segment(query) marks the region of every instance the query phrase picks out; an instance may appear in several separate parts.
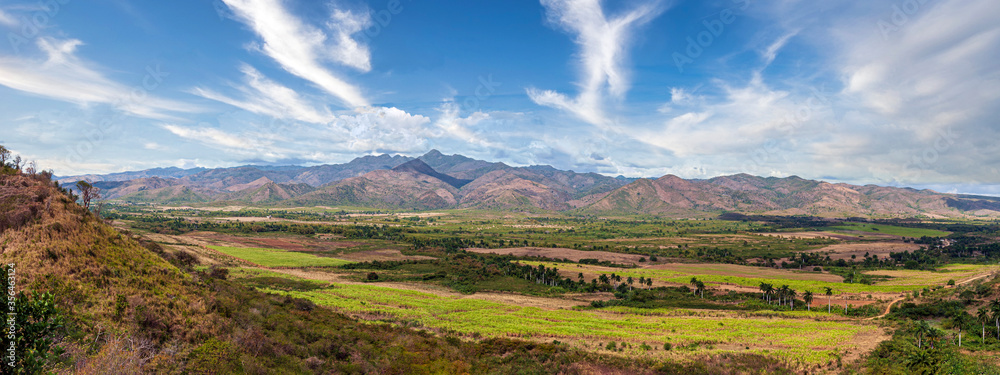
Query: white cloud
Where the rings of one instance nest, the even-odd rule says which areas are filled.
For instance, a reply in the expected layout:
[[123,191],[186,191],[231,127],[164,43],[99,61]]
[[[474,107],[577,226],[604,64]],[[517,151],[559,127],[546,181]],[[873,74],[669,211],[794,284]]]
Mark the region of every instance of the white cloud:
[[448,100],[438,108],[440,115],[435,122],[436,127],[441,130],[440,136],[447,136],[461,141],[467,144],[481,147],[503,149],[502,144],[494,142],[472,130],[470,128],[490,119],[490,115],[480,111],[471,114],[467,117],[461,117],[459,106],[452,101]]
[[768,66],[773,62],[781,48],[783,48],[790,39],[798,34],[799,30],[797,30],[788,33],[779,38],[765,49],[761,53],[765,60],[764,66]]
[[[198,108],[182,103],[155,97],[139,84],[136,89],[111,80],[95,70],[75,55],[76,49],[84,43],[75,39],[37,38],[37,44],[39,49],[47,55],[44,60],[16,57],[0,57],[0,84],[21,91],[48,98],[82,105],[97,104],[115,105],[118,109],[136,116],[157,119],[172,118],[164,112],[198,112]],[[156,79],[163,79],[164,75],[146,80],[150,83],[159,83]]]
[[266,115],[276,118],[302,121],[310,123],[327,123],[335,117],[325,108],[318,109],[311,104],[306,102],[298,93],[269,79],[252,67],[244,64],[240,69],[244,74],[247,86],[238,86],[237,89],[243,93],[244,99],[236,99],[205,88],[194,88],[193,93],[197,95],[231,105],[253,113]]
[[261,45],[257,46],[260,51],[275,60],[288,72],[313,83],[330,94],[339,98],[350,107],[368,106],[368,102],[361,93],[360,89],[340,78],[324,66],[323,62],[337,62],[365,72],[370,71],[370,56],[367,47],[352,39],[351,35],[361,30],[372,21],[367,13],[357,14],[335,10],[328,25],[332,30],[332,37],[321,30],[305,23],[290,13],[283,5],[282,0],[223,0],[233,11],[237,19],[252,28],[261,37]]
[[[763,66],[738,72],[746,76],[746,84],[716,80],[714,86],[694,96],[687,93],[697,90],[672,90],[672,100],[659,108],[665,116],[658,125],[630,130],[635,139],[671,152],[675,157],[705,165],[710,175],[744,172],[759,174],[797,174],[811,178],[836,178],[846,182],[892,184],[960,183],[998,183],[1000,174],[986,166],[1000,164],[1000,151],[994,144],[1000,133],[995,125],[1000,111],[995,105],[1000,99],[1000,26],[989,16],[1000,11],[1000,3],[985,0],[928,2],[889,34],[880,33],[876,23],[880,15],[884,21],[894,12],[891,4],[841,2],[837,12],[824,12],[819,23],[812,3],[784,3],[762,21],[781,24],[784,29],[795,30],[758,50]],[[764,70],[794,35],[822,50],[816,62],[803,59],[799,48],[796,58],[817,71],[802,71],[791,68]]]
[[424,150],[426,146],[426,139],[431,135],[427,130],[427,125],[432,122],[429,118],[419,115],[412,115],[398,108],[376,107],[369,107],[357,110],[355,115],[340,115],[331,123],[328,141],[336,142],[343,148],[353,151],[372,151],[377,150],[407,152]]
[[18,25],[18,24],[17,20],[13,18],[13,17],[6,13],[1,9],[0,10],[0,24],[10,27],[14,27]]
[[609,122],[604,114],[603,101],[606,92],[616,99],[622,99],[630,86],[628,70],[623,66],[626,59],[626,51],[634,28],[646,23],[661,13],[663,9],[659,0],[644,4],[616,17],[609,19],[605,14],[600,0],[541,0],[542,5],[546,8],[549,21],[555,25],[575,35],[575,41],[580,47],[580,65],[581,73],[580,92],[577,98],[573,99],[554,91],[529,88],[526,93],[536,104],[557,108],[571,113],[589,123],[600,126],[607,126]]

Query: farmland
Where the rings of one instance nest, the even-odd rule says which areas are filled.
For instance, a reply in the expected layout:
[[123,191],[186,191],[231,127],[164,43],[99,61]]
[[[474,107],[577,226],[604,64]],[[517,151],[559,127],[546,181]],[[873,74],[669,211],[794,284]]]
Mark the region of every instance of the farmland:
[[320,257],[313,255],[287,251],[278,249],[258,248],[246,248],[232,247],[210,246],[211,249],[255,264],[267,267],[332,267],[351,263],[344,260],[326,257]]
[[[228,267],[234,280],[267,293],[303,299],[369,323],[413,328],[474,341],[497,337],[557,344],[584,351],[660,361],[693,361],[713,355],[744,353],[771,357],[794,369],[829,372],[846,363],[860,363],[864,355],[891,336],[874,318],[890,306],[890,301],[906,300],[945,287],[952,279],[960,285],[987,280],[1000,269],[972,258],[945,261],[929,245],[909,239],[949,233],[947,223],[922,228],[877,224],[815,222],[813,226],[798,227],[764,221],[689,220],[652,217],[593,218],[457,210],[421,214],[318,208],[280,209],[235,208],[219,211],[184,208],[131,209],[119,217],[119,225],[147,234],[175,252],[188,252],[218,267]],[[761,283],[794,291],[792,298],[762,295]],[[802,297],[807,291],[813,295],[810,312]],[[705,286],[704,292],[696,293],[694,279]]]
[[[689,311],[661,311],[639,315],[616,309],[590,311],[550,310],[494,302],[442,297],[433,294],[367,285],[334,285],[310,291],[272,291],[308,299],[343,312],[398,324],[452,332],[471,337],[510,337],[543,341],[558,341],[585,348],[604,350],[610,342],[626,346],[630,355],[681,357],[685,355],[723,350],[730,351],[747,351],[775,355],[787,361],[808,366],[825,364],[843,352],[864,350],[882,334],[879,328],[869,325],[795,318],[781,319],[744,318],[732,315],[705,314]],[[675,350],[666,352],[662,346],[668,342]],[[644,343],[657,349],[641,349]],[[804,337],[800,332],[812,332]]]
[[842,231],[858,231],[896,236],[917,238],[926,236],[929,237],[941,237],[948,236],[949,232],[933,229],[913,228],[885,225],[852,223],[848,225],[833,226],[831,229]]

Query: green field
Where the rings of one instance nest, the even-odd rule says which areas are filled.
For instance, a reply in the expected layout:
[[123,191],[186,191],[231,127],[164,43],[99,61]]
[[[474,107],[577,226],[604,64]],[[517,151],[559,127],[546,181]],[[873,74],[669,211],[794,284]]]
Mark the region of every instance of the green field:
[[669,342],[677,353],[750,352],[772,355],[803,364],[825,364],[837,354],[853,346],[857,335],[877,335],[878,327],[863,325],[806,318],[749,318],[718,313],[705,314],[683,311],[669,318],[647,311],[637,315],[618,307],[606,310],[548,310],[473,299],[442,297],[433,294],[368,285],[334,285],[326,288],[310,291],[281,291],[264,288],[267,292],[284,294],[307,299],[345,313],[412,326],[447,330],[473,336],[524,338],[550,342],[556,340],[591,349],[596,345],[602,347],[610,341],[630,343],[632,354],[643,355],[640,345],[644,343],[660,348]]
[[[635,280],[640,277],[651,278],[656,281],[688,285],[692,276],[708,284],[729,284],[757,288],[762,282],[777,286],[786,285],[800,293],[811,291],[817,295],[825,291],[825,287],[830,287],[834,294],[851,293],[900,293],[937,285],[942,285],[952,278],[956,280],[989,270],[991,266],[963,265],[954,265],[946,267],[940,271],[872,271],[867,273],[877,274],[889,272],[893,279],[873,285],[813,280],[808,280],[809,273],[802,273],[769,269],[760,269],[762,273],[770,273],[765,277],[746,277],[708,273],[713,264],[693,264],[682,267],[693,272],[680,272],[676,270],[666,270],[635,268],[631,269],[611,269],[603,267],[565,263],[528,261],[520,261],[520,263],[536,266],[555,267],[570,274],[582,271],[589,271],[609,274],[613,273],[626,277],[632,276]],[[699,273],[697,269],[705,269],[706,273]],[[719,265],[715,267],[731,267],[727,265]],[[780,277],[783,272],[788,277]],[[750,269],[757,267],[740,267]]]
[[949,232],[931,229],[913,228],[886,225],[874,224],[846,223],[843,225],[836,226],[828,228],[837,231],[858,231],[891,235],[905,237],[917,238],[925,236],[930,237],[944,237],[950,234]]
[[212,249],[234,257],[248,261],[264,267],[334,267],[351,263],[350,261],[327,257],[321,257],[304,253],[287,251],[279,249],[208,246]]

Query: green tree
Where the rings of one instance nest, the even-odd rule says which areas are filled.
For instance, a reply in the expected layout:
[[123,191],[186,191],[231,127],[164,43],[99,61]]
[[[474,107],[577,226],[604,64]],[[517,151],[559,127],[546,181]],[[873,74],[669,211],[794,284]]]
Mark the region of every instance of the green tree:
[[[40,293],[32,291],[16,293],[14,297],[14,327],[10,327],[10,319],[6,325],[1,340],[5,353],[3,363],[3,370],[18,374],[32,374],[43,373],[49,362],[56,359],[64,350],[55,344],[53,339],[63,331],[65,324],[65,319],[55,304],[54,297],[51,293]],[[15,347],[15,364],[12,371],[7,365],[9,360],[6,355],[6,347]],[[0,284],[5,292],[9,290],[9,267],[4,267],[3,278]]]
[[832,312],[832,300],[833,290],[829,287],[824,287],[825,289],[825,293],[828,297],[828,313]]
[[0,169],[1,169],[7,165],[7,161],[10,157],[11,153],[7,148],[2,145],[0,145]]
[[978,309],[976,317],[978,322],[982,323],[982,338],[985,343],[985,324],[989,323],[990,317],[988,307],[984,306]]
[[804,292],[803,297],[804,300],[807,305],[807,310],[811,311],[811,304],[813,300],[813,294],[811,291],[808,291]]
[[990,302],[989,306],[992,312],[995,323],[997,328],[998,340],[1000,340],[1000,297]]

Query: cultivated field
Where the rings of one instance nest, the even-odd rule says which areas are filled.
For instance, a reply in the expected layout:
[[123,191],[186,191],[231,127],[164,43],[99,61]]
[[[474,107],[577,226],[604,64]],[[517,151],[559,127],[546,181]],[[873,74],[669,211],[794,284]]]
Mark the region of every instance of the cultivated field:
[[[692,311],[665,311],[636,314],[617,308],[590,311],[556,310],[522,306],[515,301],[486,301],[444,297],[433,294],[368,285],[335,284],[311,291],[294,291],[264,290],[308,299],[343,312],[369,320],[389,321],[404,325],[449,331],[472,337],[511,337],[546,342],[556,340],[586,349],[599,351],[613,341],[619,346],[628,343],[627,355],[668,357],[675,358],[717,352],[750,352],[774,355],[805,368],[828,364],[835,356],[868,351],[884,338],[883,331],[875,326],[857,323],[825,321],[787,316],[782,318],[749,318],[734,314],[717,313],[703,314]],[[674,350],[663,350],[664,343],[670,343]],[[642,344],[650,345],[648,349],[641,349]]]
[[467,250],[471,252],[486,254],[497,254],[512,255],[522,257],[542,257],[564,259],[568,259],[572,261],[577,262],[582,259],[597,259],[600,261],[606,261],[623,264],[639,264],[641,259],[645,258],[644,256],[635,254],[628,254],[600,251],[587,251],[559,248],[519,247],[513,248],[486,249],[480,248],[468,248]]
[[345,260],[327,257],[321,257],[304,253],[292,252],[278,249],[260,248],[252,248],[209,246],[209,248],[224,254],[247,261],[253,264],[265,267],[333,267],[351,263]]
[[913,251],[925,247],[917,244],[900,242],[881,242],[874,242],[848,243],[831,245],[809,251],[811,253],[823,253],[829,255],[831,259],[835,260],[842,259],[863,259],[865,254],[876,255],[880,258],[888,257],[890,253],[898,253],[906,251]]

